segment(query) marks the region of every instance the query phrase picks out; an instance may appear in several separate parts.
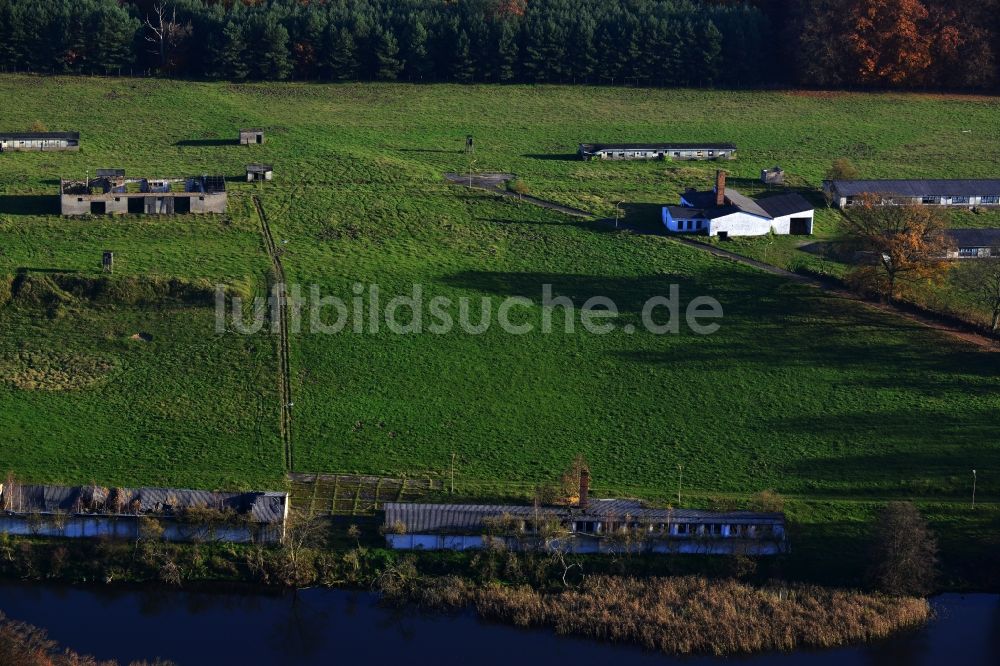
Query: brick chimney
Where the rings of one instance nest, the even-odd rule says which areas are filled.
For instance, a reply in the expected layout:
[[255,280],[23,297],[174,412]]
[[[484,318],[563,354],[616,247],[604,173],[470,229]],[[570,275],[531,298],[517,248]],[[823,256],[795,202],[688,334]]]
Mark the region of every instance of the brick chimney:
[[580,473],[580,484],[578,505],[580,509],[586,509],[588,505],[589,493],[590,474],[588,469],[583,468]]
[[716,175],[715,193],[716,195],[715,203],[717,207],[721,207],[725,205],[726,181],[726,172],[722,170],[717,170]]

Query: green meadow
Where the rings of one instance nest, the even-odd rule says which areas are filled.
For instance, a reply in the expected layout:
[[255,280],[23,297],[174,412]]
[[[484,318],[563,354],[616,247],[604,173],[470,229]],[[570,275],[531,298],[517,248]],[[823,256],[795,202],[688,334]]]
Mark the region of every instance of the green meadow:
[[[741,498],[768,487],[815,506],[797,509],[803,521],[828,526],[869,516],[869,503],[895,497],[939,503],[942,522],[955,527],[968,517],[950,515],[969,494],[972,468],[977,468],[983,502],[1000,495],[1000,355],[977,350],[914,324],[657,237],[621,231],[443,182],[444,171],[514,171],[535,195],[614,217],[617,204],[629,225],[655,226],[660,207],[688,187],[709,187],[716,164],[588,163],[572,159],[579,142],[627,140],[733,141],[740,157],[727,165],[732,185],[754,194],[760,168],[781,164],[792,183],[820,201],[818,186],[833,157],[848,156],[870,177],[987,177],[1000,161],[1000,103],[994,98],[875,94],[817,94],[529,86],[218,84],[135,79],[0,77],[3,129],[24,129],[34,122],[83,134],[80,153],[0,154],[0,276],[63,274],[99,279],[101,249],[116,250],[116,279],[145,275],[225,284],[245,295],[263,292],[269,265],[249,196],[260,196],[289,280],[350,301],[355,284],[378,284],[385,300],[420,285],[426,298],[530,298],[512,317],[537,329],[515,337],[493,327],[483,335],[379,332],[291,335],[293,471],[445,475],[454,467],[462,492],[519,492],[557,477],[577,452],[587,455],[597,491],[666,499],[676,492],[680,464],[685,494]],[[212,307],[189,303],[128,305],[72,299],[13,299],[0,309],[0,467],[44,481],[280,487],[285,471],[278,424],[275,336],[216,335]],[[57,214],[58,178],[80,176],[99,167],[124,167],[130,175],[169,176],[216,173],[229,177],[230,213],[214,217],[61,219]],[[701,295],[717,298],[726,313],[714,335],[626,333],[623,324],[638,325],[644,301],[679,285],[682,306]],[[579,305],[596,294],[614,299],[621,313],[609,335],[539,333],[543,284]],[[273,162],[276,181],[258,186],[241,182],[245,163]],[[240,126],[264,127],[265,146],[234,145]],[[819,214],[820,237],[834,233],[837,212]],[[805,263],[811,256],[790,246],[769,249]],[[463,152],[465,134],[476,136],[475,154]]]

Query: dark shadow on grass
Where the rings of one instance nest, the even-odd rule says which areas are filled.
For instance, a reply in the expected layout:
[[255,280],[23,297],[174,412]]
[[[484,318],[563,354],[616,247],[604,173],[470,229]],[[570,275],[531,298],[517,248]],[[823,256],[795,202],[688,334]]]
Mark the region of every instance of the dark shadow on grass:
[[[842,493],[845,497],[857,497],[869,493],[873,496],[898,496],[902,498],[922,498],[970,496],[973,469],[996,469],[1000,463],[1000,451],[984,446],[980,442],[996,441],[996,428],[988,413],[953,415],[915,411],[873,414],[843,414],[808,419],[809,427],[801,420],[792,420],[774,431],[779,437],[786,432],[814,432],[811,423],[833,429],[828,431],[858,442],[858,448],[877,446],[879,450],[851,455],[798,459],[783,466],[788,475],[836,486],[849,481],[851,487],[832,491],[828,494]],[[1000,495],[1000,486],[996,479],[981,474],[976,492],[984,499]],[[827,495],[821,484],[820,492]]]
[[540,226],[573,227],[599,233],[610,233],[615,232],[613,221],[609,224],[606,220],[584,220],[566,215],[562,215],[557,219],[526,220],[522,219],[476,218],[475,222],[504,225],[517,225],[529,227]]
[[662,223],[662,210],[664,204],[646,203],[626,203],[621,205],[623,223],[645,233],[660,234],[666,235],[666,230]]
[[57,196],[49,195],[9,195],[0,197],[0,214],[15,215],[56,215],[60,214],[59,200]]
[[582,161],[578,153],[571,153],[569,154],[523,154],[520,156],[527,158],[539,160],[558,161]]
[[204,139],[191,139],[178,141],[173,145],[184,147],[213,147],[239,145],[239,140],[235,139],[209,138]]
[[28,267],[18,267],[14,270],[19,274],[28,273],[67,274],[78,274],[82,272],[78,269],[50,268]]
[[459,154],[465,151],[461,149],[435,149],[413,148],[398,148],[397,150],[401,152],[422,153],[452,154]]
[[[678,284],[683,304],[699,293],[695,282],[688,276],[681,274],[661,274],[623,277],[533,272],[520,273],[477,271],[464,271],[444,277],[443,282],[448,286],[502,296],[524,296],[541,305],[543,285],[551,285],[552,297],[569,297],[577,308],[593,296],[607,296],[613,300],[620,313],[639,313],[647,300],[653,297],[668,294],[671,285]],[[587,226],[586,222],[577,222],[581,226]]]

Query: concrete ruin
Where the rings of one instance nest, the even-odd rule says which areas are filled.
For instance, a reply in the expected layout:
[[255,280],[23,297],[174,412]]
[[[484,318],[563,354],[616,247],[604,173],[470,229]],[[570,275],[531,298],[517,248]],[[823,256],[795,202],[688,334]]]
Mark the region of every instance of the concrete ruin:
[[273,178],[273,166],[268,164],[248,164],[246,167],[247,182],[262,181],[271,181]]
[[240,129],[240,144],[243,145],[262,144],[265,142],[263,129],[258,128]]
[[97,177],[84,180],[60,180],[61,213],[65,216],[147,214],[204,214],[211,213],[224,214],[227,209],[227,195],[224,177],[203,175],[186,178],[144,178],[130,179],[125,177],[123,170],[101,169]]
[[57,151],[78,151],[80,147],[80,134],[76,132],[0,132],[0,152]]

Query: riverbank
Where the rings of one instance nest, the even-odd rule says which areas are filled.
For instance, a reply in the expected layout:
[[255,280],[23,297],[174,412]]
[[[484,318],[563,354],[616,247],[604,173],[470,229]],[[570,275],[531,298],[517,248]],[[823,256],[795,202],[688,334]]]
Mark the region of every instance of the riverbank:
[[[263,592],[175,589],[152,586],[72,586],[0,582],[0,609],[13,618],[46,627],[50,637],[79,652],[124,662],[159,657],[181,666],[210,663],[278,666],[360,659],[370,663],[396,663],[432,660],[442,666],[467,664],[472,656],[482,666],[507,665],[515,653],[534,663],[615,664],[619,666],[709,666],[732,662],[710,657],[672,657],[632,647],[559,636],[549,630],[527,630],[477,619],[471,612],[426,614],[409,609],[386,608],[370,593],[315,588],[294,592]],[[915,666],[959,662],[973,666],[997,663],[996,623],[1000,617],[1000,595],[945,595],[930,599],[934,617],[925,627],[885,640],[843,648],[776,653],[740,658],[740,666],[866,666],[872,663],[905,663]],[[101,618],[95,622],[82,622],[80,618]]]

